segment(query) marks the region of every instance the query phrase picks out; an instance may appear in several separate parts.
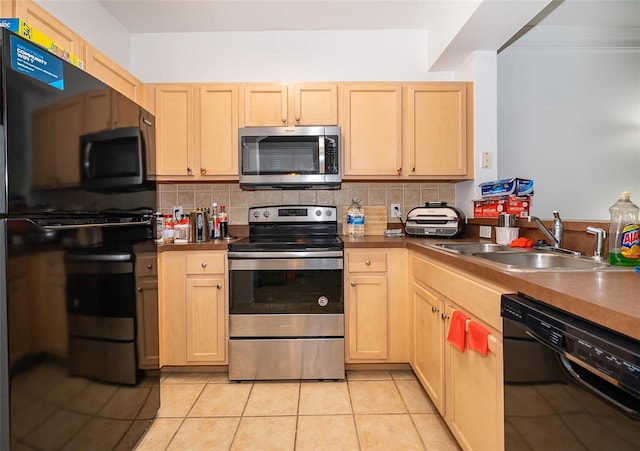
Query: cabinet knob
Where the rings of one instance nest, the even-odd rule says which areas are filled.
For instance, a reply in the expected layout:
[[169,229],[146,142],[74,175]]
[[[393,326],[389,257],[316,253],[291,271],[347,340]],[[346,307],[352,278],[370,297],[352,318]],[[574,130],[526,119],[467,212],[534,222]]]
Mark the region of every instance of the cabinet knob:
[[207,267],[207,263],[206,262],[202,262],[201,265],[202,268],[206,268]]
[[202,167],[201,166],[200,171],[201,175],[205,175],[207,171],[206,168]]
[[401,175],[402,167],[398,167],[397,170],[397,175]]
[[217,284],[216,287],[218,289],[222,289],[222,285],[221,284]]
[[295,120],[297,122],[301,121],[300,120],[300,117],[296,117]]
[[415,172],[416,171],[415,167],[412,167],[411,170],[411,172]]
[[353,287],[357,286],[356,285],[356,282],[353,281],[349,284]]
[[192,173],[193,172],[191,167],[187,167],[187,172],[190,176]]
[[147,267],[147,269],[152,270],[153,266],[150,264],[148,264]]
[[435,313],[439,312],[439,308],[434,306],[433,305],[431,309],[433,313]]
[[286,123],[286,118],[282,118],[282,122],[283,124]]
[[143,290],[143,288],[142,287],[138,287],[137,290],[138,292],[142,292]]
[[441,316],[442,319],[445,320],[449,319],[451,317],[448,314],[444,313],[442,313]]
[[368,258],[365,262],[366,265],[369,266],[371,265],[371,262]]

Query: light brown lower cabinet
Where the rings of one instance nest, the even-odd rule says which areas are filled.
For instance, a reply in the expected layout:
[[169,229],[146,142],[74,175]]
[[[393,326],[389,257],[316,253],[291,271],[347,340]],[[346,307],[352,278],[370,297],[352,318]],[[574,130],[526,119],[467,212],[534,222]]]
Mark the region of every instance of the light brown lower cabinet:
[[346,363],[400,363],[408,361],[409,339],[409,316],[406,285],[407,250],[403,249],[375,249],[347,249],[345,253],[345,347]]
[[[499,310],[501,294],[507,291],[503,288],[461,273],[422,256],[411,253],[409,266],[413,323],[412,349],[410,363],[420,382],[464,450],[504,450],[503,366],[502,329]],[[467,348],[463,353],[446,340],[453,314],[456,310],[461,311],[472,321],[476,321],[489,330],[489,353],[485,356]]]
[[160,357],[159,348],[158,299],[158,266],[156,253],[141,253],[136,255],[135,271],[136,285],[136,310],[137,336],[136,341],[138,356],[138,366],[142,369],[155,369],[159,368]]
[[160,365],[222,365],[227,363],[228,313],[226,251],[166,251],[160,253],[161,270],[160,283]]

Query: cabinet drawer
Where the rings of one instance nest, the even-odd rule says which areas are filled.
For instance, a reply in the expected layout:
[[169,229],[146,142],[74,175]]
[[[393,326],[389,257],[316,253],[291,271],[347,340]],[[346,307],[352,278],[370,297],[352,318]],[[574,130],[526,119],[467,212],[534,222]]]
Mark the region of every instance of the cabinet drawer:
[[157,259],[155,254],[147,256],[137,256],[135,264],[135,275],[138,277],[153,276],[157,276],[158,273],[157,268]]
[[196,254],[196,255],[187,255],[187,275],[210,274],[224,274],[226,269],[225,263],[226,259],[224,254]]
[[376,252],[349,252],[348,257],[348,272],[387,272],[387,252],[374,251]]

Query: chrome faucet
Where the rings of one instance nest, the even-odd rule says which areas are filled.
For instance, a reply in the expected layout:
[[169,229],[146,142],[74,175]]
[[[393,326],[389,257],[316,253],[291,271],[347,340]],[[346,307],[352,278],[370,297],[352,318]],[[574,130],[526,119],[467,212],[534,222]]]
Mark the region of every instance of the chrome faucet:
[[588,226],[586,229],[587,232],[595,235],[594,252],[593,256],[597,259],[603,259],[604,253],[604,241],[606,237],[606,232],[603,228]]
[[540,219],[534,216],[528,216],[528,222],[534,222],[538,227],[551,242],[552,247],[557,248],[562,248],[563,235],[564,229],[562,221],[559,215],[558,211],[553,211],[554,218],[551,230],[547,229]]

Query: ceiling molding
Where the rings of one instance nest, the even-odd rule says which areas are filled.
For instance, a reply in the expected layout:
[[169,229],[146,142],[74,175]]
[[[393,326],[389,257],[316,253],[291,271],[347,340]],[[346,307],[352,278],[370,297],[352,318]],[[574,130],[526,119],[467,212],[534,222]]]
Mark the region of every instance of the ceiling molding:
[[581,26],[551,26],[539,25],[534,27],[525,35],[510,45],[515,48],[570,48],[593,49],[640,49],[640,27],[603,27]]

